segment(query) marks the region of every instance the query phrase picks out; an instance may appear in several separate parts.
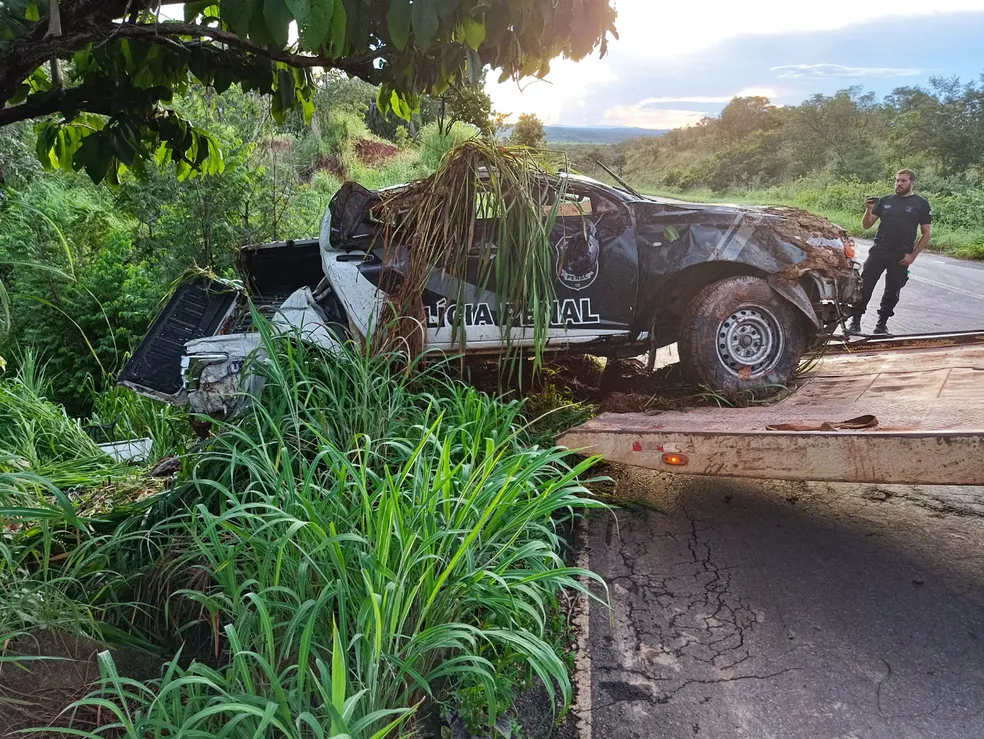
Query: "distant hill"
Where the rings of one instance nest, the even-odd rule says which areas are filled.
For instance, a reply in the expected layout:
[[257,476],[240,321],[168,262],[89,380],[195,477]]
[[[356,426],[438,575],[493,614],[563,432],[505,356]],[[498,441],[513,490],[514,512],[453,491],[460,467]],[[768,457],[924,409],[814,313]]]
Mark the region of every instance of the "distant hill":
[[571,126],[551,125],[544,127],[548,144],[609,144],[642,137],[660,137],[668,131],[662,130],[627,127],[579,127]]

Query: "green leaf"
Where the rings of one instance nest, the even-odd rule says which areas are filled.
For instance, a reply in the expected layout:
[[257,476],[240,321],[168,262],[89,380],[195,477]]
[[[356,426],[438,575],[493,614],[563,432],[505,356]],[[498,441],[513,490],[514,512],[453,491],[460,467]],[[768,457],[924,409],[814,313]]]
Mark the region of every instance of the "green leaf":
[[53,158],[52,161],[56,163],[58,168],[67,171],[73,169],[73,157],[75,152],[79,146],[79,138],[73,127],[63,127],[58,130],[52,151]]
[[468,48],[466,56],[467,58],[467,68],[468,80],[471,85],[476,85],[480,82],[482,73],[484,66],[482,61],[476,50]]
[[410,8],[410,0],[391,0],[390,7],[386,17],[392,42],[399,51],[404,51],[409,41],[411,17]]
[[345,660],[345,653],[336,624],[333,620],[332,628],[333,638],[332,661],[332,703],[339,712],[343,711],[347,689],[347,668]]
[[269,26],[265,16],[265,0],[242,0],[245,2],[251,2],[256,6],[251,16],[249,30],[249,39],[260,46],[269,46],[273,44],[274,40]]
[[413,111],[410,105],[404,97],[399,94],[396,90],[392,90],[388,108],[392,110],[401,118],[408,121],[411,119]]
[[110,129],[112,149],[116,157],[122,162],[129,167],[133,166],[137,152],[136,142],[127,136],[126,132],[120,128]]
[[39,9],[36,0],[28,0],[25,13],[25,19],[29,21],[40,21],[40,16]]
[[434,38],[439,26],[439,20],[435,0],[415,0],[412,6],[411,15],[416,47],[420,50],[426,49]]
[[303,48],[312,51],[320,50],[327,41],[330,33],[336,6],[342,4],[334,0],[286,0],[287,5],[297,22]]
[[50,171],[58,162],[52,158],[51,152],[60,128],[54,122],[49,120],[43,123],[37,130],[36,153],[39,160],[46,171]]
[[284,113],[294,106],[296,101],[295,86],[295,80],[292,70],[279,69],[277,72],[277,92],[273,99],[272,112],[277,123],[283,123],[284,119]]
[[344,6],[341,2],[336,2],[335,8],[332,19],[330,33],[330,52],[333,58],[344,57],[347,37],[347,14]]
[[486,38],[486,27],[484,19],[476,19],[467,17],[462,21],[461,28],[461,36],[465,43],[472,49],[477,52]]
[[193,0],[193,1],[185,3],[184,12],[184,16],[185,22],[190,22],[203,13],[206,8],[215,3],[215,0]]
[[668,225],[663,229],[663,234],[670,242],[675,241],[680,238],[679,232],[673,225]]
[[112,146],[108,132],[102,131],[87,136],[83,139],[81,145],[75,153],[73,160],[73,168],[77,171],[84,168],[92,181],[97,185],[106,178],[113,157]]
[[269,34],[274,45],[281,47],[286,47],[289,39],[289,27],[292,17],[286,5],[284,0],[264,0],[263,16],[266,21]]
[[[449,26],[453,23],[456,12],[461,0],[437,0],[437,8],[440,19]],[[489,7],[489,0],[479,0],[475,9],[480,9],[483,7]]]
[[27,98],[31,88],[26,84],[19,84],[12,97],[8,100],[8,104],[12,106],[22,103]]
[[250,29],[253,14],[257,7],[257,0],[220,0],[220,12],[222,19],[234,33],[242,38],[246,38]]

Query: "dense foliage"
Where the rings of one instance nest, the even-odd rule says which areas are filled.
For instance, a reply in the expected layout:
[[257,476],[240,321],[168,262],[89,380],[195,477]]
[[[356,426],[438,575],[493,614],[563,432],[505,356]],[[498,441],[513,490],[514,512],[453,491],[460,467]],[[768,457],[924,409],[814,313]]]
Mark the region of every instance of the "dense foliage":
[[538,148],[543,146],[545,142],[545,133],[543,123],[535,114],[523,114],[519,116],[513,128],[511,136],[511,142],[516,145],[534,148]]
[[43,172],[33,155],[36,132],[25,123],[0,129],[0,168],[7,186],[0,188],[0,276],[9,296],[0,343],[0,354],[16,368],[21,347],[38,351],[54,384],[54,397],[76,414],[92,410],[92,391],[110,386],[173,283],[189,269],[202,269],[232,278],[236,250],[245,244],[316,235],[327,204],[343,179],[353,179],[373,188],[404,182],[430,174],[450,147],[478,133],[473,126],[439,120],[441,100],[430,101],[412,120],[415,136],[406,128],[390,128],[374,107],[377,88],[338,74],[319,76],[314,96],[318,108],[309,127],[299,114],[288,115],[281,126],[268,114],[268,102],[235,86],[221,94],[195,87],[173,102],[173,108],[195,125],[206,126],[225,154],[223,171],[181,180],[172,169],[147,168],[144,177],[125,176],[115,189],[95,186],[82,173]]
[[[546,74],[553,58],[581,59],[599,47],[604,55],[616,15],[608,0],[201,0],[160,4],[155,0],[5,0],[0,5],[0,126],[28,119],[46,119],[37,148],[45,166],[86,171],[94,181],[117,181],[126,169],[144,170],[144,161],[173,162],[181,177],[200,169],[212,175],[222,169],[221,147],[206,127],[198,126],[167,105],[193,81],[222,93],[236,82],[245,90],[269,96],[270,111],[279,122],[292,110],[301,110],[308,121],[314,113],[315,69],[340,70],[378,86],[378,107],[409,119],[425,93],[438,95],[480,79],[486,66],[500,71],[503,79]],[[291,38],[291,24],[296,24],[297,39]]]

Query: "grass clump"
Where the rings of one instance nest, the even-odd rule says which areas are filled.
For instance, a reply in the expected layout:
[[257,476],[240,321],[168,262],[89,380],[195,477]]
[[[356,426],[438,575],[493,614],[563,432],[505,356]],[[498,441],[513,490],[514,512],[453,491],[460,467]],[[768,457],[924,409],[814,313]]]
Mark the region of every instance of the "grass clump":
[[255,366],[266,380],[259,397],[238,420],[220,425],[209,445],[187,459],[188,481],[157,506],[102,534],[96,522],[80,522],[78,539],[51,574],[71,572],[72,586],[63,588],[133,638],[180,649],[164,663],[161,678],[148,686],[119,676],[108,653],[101,654],[102,687],[75,707],[100,708],[105,724],[79,736],[327,736],[382,737],[421,729],[429,715],[466,713],[474,729],[499,725],[521,685],[537,678],[567,706],[572,695],[566,664],[550,639],[554,603],[562,590],[581,590],[589,572],[565,566],[559,527],[565,518],[602,505],[588,497],[579,477],[594,460],[573,464],[564,449],[528,446],[522,403],[502,403],[431,370],[400,369],[394,355],[371,355],[351,343],[333,355],[290,337],[274,338],[263,325],[265,359]]

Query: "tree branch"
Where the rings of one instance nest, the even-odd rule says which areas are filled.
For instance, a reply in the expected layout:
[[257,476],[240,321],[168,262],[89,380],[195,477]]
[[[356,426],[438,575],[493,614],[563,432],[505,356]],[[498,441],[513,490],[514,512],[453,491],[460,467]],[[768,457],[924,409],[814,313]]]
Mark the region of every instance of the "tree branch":
[[[93,113],[106,116],[112,116],[114,112],[113,105],[116,90],[105,86],[81,86],[72,88],[51,91],[33,96],[26,102],[16,106],[0,109],[0,127],[18,122],[46,116],[65,110]],[[148,96],[147,102],[151,102],[154,98]]]
[[184,36],[200,38],[208,38],[234,48],[274,61],[282,62],[292,67],[303,68],[334,68],[365,79],[373,73],[372,62],[382,57],[389,51],[388,47],[383,46],[369,54],[343,59],[336,59],[323,55],[304,55],[282,50],[271,50],[255,44],[232,33],[218,28],[187,23],[141,24],[126,23],[114,24],[114,34],[123,37],[140,39],[153,42],[158,38],[163,39],[170,36]]
[[[114,23],[130,4],[131,0],[78,0],[60,9],[62,36],[46,35],[48,23],[42,23],[23,37],[16,40],[0,55],[0,110],[32,71],[51,59],[68,56],[90,44],[105,41],[115,36],[140,39],[151,42],[174,44],[173,36],[208,38],[232,48],[260,57],[302,68],[324,67],[337,69],[371,82],[375,76],[374,61],[390,51],[385,45],[369,54],[337,60],[323,55],[302,55],[283,50],[269,50],[222,29],[186,23]],[[156,0],[132,0],[134,7],[145,8],[156,4]]]

